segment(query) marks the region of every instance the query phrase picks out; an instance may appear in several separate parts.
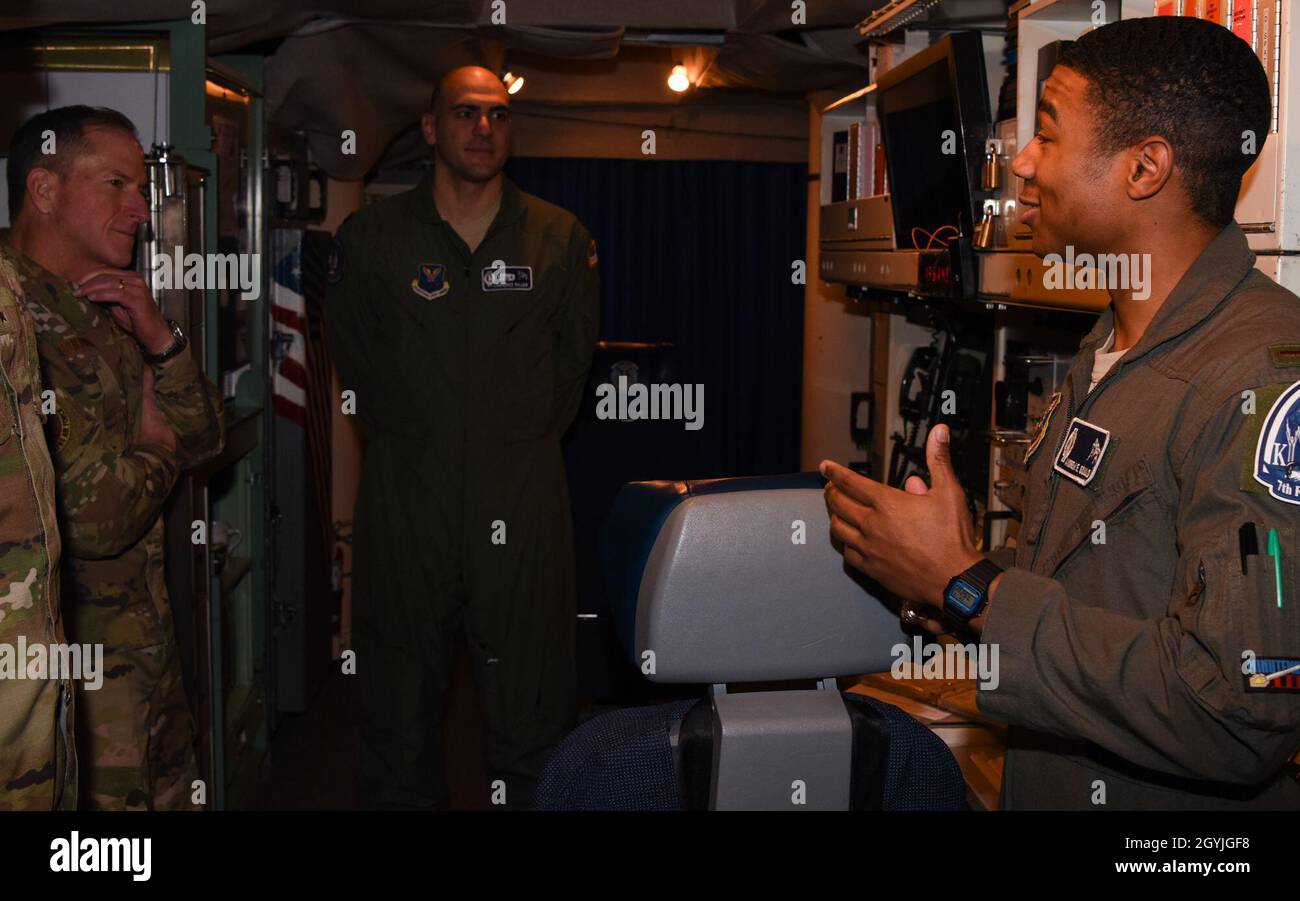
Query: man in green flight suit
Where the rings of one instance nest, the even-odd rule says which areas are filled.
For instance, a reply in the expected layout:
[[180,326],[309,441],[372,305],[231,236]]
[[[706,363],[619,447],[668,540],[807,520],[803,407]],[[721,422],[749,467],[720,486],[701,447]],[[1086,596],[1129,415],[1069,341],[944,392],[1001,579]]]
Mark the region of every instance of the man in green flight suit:
[[[23,304],[21,283],[7,253],[0,247],[0,367],[5,399],[0,405],[0,559],[0,643],[18,668],[26,663],[18,651],[24,641],[27,647],[65,644],[59,587],[60,539],[55,510],[55,475],[44,439],[40,409],[42,392],[35,336],[31,319]],[[77,800],[76,757],[73,745],[73,683],[65,678],[31,678],[0,670],[0,810],[75,809]]]
[[58,479],[58,516],[64,543],[63,590],[74,642],[103,644],[105,676],[100,690],[81,692],[77,699],[83,805],[101,809],[192,809],[192,783],[197,777],[193,721],[184,690],[164,575],[162,506],[181,471],[217,454],[223,443],[220,396],[199,369],[178,326],[164,319],[144,278],[130,269],[138,226],[148,218],[144,156],[130,119],[110,109],[76,106],[53,109],[28,119],[12,138],[7,175],[12,232],[7,235],[35,324],[43,379],[55,392],[55,411],[46,424]]
[[1099,26],[1065,48],[1043,87],[1032,140],[1022,147],[1011,168],[1023,180],[1019,206],[1046,267],[1069,251],[1134,262],[1107,287],[1111,300],[1080,348],[1025,453],[1026,491],[1016,547],[981,554],[951,460],[947,425],[935,425],[926,444],[930,484],[913,475],[899,492],[825,460],[831,531],[847,562],[908,603],[904,616],[936,634],[957,621],[978,635],[981,658],[997,648],[998,679],[976,693],[980,712],[1010,724],[1000,800],[1004,809],[1137,810],[1299,810],[1300,780],[1288,762],[1300,749],[1300,696],[1290,678],[1300,666],[1300,601],[1295,558],[1300,545],[1300,299],[1254,268],[1256,258],[1234,214],[1243,179],[1271,126],[1269,77],[1248,43],[1221,26],[1194,17],[1141,17]]
[[434,149],[434,171],[414,189],[356,212],[339,230],[329,268],[328,335],[347,403],[351,398],[367,450],[355,514],[353,623],[363,806],[436,808],[450,800],[442,765],[441,722],[454,630],[465,629],[484,716],[483,742],[491,803],[527,806],[545,753],[572,725],[575,712],[575,582],[572,529],[560,439],[576,415],[597,337],[599,316],[595,244],[572,214],[521,192],[502,172],[509,151],[510,113],[502,80],[485,68],[463,67],[444,76],[422,121],[423,136]]

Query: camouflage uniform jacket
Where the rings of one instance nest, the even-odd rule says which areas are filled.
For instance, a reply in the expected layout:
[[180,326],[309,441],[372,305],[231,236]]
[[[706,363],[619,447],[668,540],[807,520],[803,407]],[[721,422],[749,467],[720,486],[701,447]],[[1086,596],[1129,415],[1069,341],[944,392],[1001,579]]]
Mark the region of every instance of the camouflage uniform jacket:
[[[43,433],[40,413],[41,387],[36,340],[32,323],[23,305],[21,285],[12,262],[0,248],[0,373],[3,377],[4,400],[0,404],[0,642],[23,669],[28,656],[19,654],[19,640],[30,646],[60,644],[65,641],[61,612],[58,572],[61,546],[55,507],[55,476]],[[70,680],[19,678],[16,669],[0,678],[0,809],[71,809],[76,807],[76,758],[72,750],[72,686]]]
[[104,643],[104,654],[174,642],[171,612],[165,586],[163,505],[181,471],[219,454],[224,441],[221,397],[200,371],[188,348],[168,366],[154,368],[154,387],[159,407],[177,435],[176,451],[139,441],[144,360],[138,343],[99,306],[74,295],[72,284],[14,251],[35,326],[44,382],[55,391],[56,408],[46,429],[59,481],[59,522],[66,550],[63,567],[63,588],[73,641]]

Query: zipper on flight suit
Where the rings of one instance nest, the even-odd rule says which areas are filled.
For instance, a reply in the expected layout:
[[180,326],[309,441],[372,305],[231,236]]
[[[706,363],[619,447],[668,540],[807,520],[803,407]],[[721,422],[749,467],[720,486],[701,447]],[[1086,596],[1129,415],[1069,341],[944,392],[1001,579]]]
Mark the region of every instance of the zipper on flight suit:
[[[1125,367],[1141,357],[1128,359],[1122,356],[1080,403],[1077,415],[1082,416],[1092,400],[1103,390],[1106,385],[1114,381]],[[1053,474],[1047,500],[1047,504],[1029,565],[1031,570],[1036,563],[1042,544],[1042,537],[1055,500],[1056,490],[1060,480],[1053,467]],[[1213,309],[1203,317],[1207,319],[1216,313],[1250,276],[1253,271],[1253,266],[1216,302]],[[1060,450],[1068,434],[1068,425],[1075,417],[1073,387],[1071,382],[1071,397],[1066,419],[1066,433],[1062,435],[1062,442],[1056,446],[1053,461],[1059,458]],[[1159,347],[1182,336],[1183,331],[1177,335],[1166,337],[1140,355],[1144,357]]]
[[[1068,437],[1070,424],[1076,416],[1074,406],[1075,400],[1072,382],[1069,386],[1070,392],[1070,402],[1065,419],[1066,426],[1052,458],[1052,475],[1045,510],[1043,514],[1031,557],[1029,567],[1031,571],[1036,563],[1043,544],[1042,540],[1052,510],[1060,479],[1059,474],[1055,472],[1055,462],[1059,457],[1061,448]],[[1079,407],[1077,415],[1082,416],[1092,400],[1103,390],[1105,385],[1115,379],[1126,363],[1122,357],[1103,377],[1084,398]],[[1128,497],[1121,506],[1131,501],[1133,497]],[[1057,568],[1066,561],[1063,559]]]
[[[490,237],[500,229],[499,223],[500,209],[481,239],[477,248],[471,251],[465,241],[446,219],[439,214],[440,223],[452,248],[463,248],[464,252],[460,261],[466,282],[466,292],[473,291],[471,278],[474,267],[474,257],[477,252],[486,246]],[[462,466],[466,466],[468,458],[466,452],[468,445],[467,417],[466,412],[469,408],[468,392],[470,380],[467,375],[462,381],[462,410],[461,414],[462,440],[460,447]],[[466,299],[462,311],[462,346],[468,358],[469,344],[470,301]],[[461,478],[460,522],[464,522],[468,491],[467,480]],[[465,588],[465,578],[463,564],[464,548],[461,552],[462,560],[457,575],[461,589]]]

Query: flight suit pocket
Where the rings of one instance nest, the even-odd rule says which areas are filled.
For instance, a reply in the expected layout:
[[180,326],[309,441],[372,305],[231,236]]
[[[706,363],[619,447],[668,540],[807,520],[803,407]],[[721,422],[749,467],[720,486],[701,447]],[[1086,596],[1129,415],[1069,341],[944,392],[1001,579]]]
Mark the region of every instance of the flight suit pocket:
[[1113,476],[1085,502],[1051,555],[1045,561],[1045,572],[1059,574],[1078,556],[1078,552],[1089,545],[1100,523],[1105,527],[1105,542],[1115,542],[1117,528],[1136,518],[1140,518],[1145,508],[1158,500],[1154,489],[1154,477],[1145,459],[1141,459],[1121,474]]
[[[1221,714],[1248,725],[1264,729],[1274,729],[1287,708],[1294,709],[1296,695],[1269,686],[1252,684],[1251,675],[1264,669],[1258,662],[1283,658],[1300,659],[1300,600],[1284,593],[1295,584],[1295,560],[1286,552],[1295,546],[1295,527],[1286,525],[1278,530],[1282,549],[1280,569],[1284,592],[1282,607],[1278,607],[1277,574],[1274,557],[1264,554],[1246,556],[1246,573],[1242,571],[1237,535],[1224,536],[1199,562],[1200,573],[1192,591],[1200,591],[1195,640],[1205,653],[1195,655],[1184,665],[1184,676],[1199,695]],[[1265,544],[1266,529],[1260,543]]]
[[[1242,652],[1251,651],[1262,657],[1292,657],[1300,659],[1300,599],[1286,596],[1287,589],[1295,585],[1294,573],[1295,561],[1288,551],[1295,548],[1295,528],[1287,525],[1278,530],[1282,554],[1280,562],[1266,553],[1246,557],[1246,573],[1242,574],[1238,565],[1231,573],[1232,581],[1241,587],[1229,593],[1231,603],[1229,620],[1242,645]],[[1280,607],[1278,601],[1278,578],[1280,574],[1283,594]]]

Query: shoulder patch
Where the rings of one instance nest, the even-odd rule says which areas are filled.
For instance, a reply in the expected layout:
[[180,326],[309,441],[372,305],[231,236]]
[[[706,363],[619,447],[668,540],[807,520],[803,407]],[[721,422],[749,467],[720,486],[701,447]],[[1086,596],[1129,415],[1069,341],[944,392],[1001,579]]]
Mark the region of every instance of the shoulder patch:
[[327,262],[326,281],[330,284],[337,284],[342,280],[344,269],[344,249],[342,241],[337,236],[333,239]]
[[1293,504],[1300,504],[1300,458],[1297,454],[1297,447],[1300,443],[1300,380],[1283,389],[1277,396],[1263,420],[1253,449],[1252,474],[1254,481],[1266,488],[1269,496],[1277,500]]
[[597,253],[597,247],[595,239],[590,239],[587,252],[587,264],[589,268],[596,268],[598,260]]

